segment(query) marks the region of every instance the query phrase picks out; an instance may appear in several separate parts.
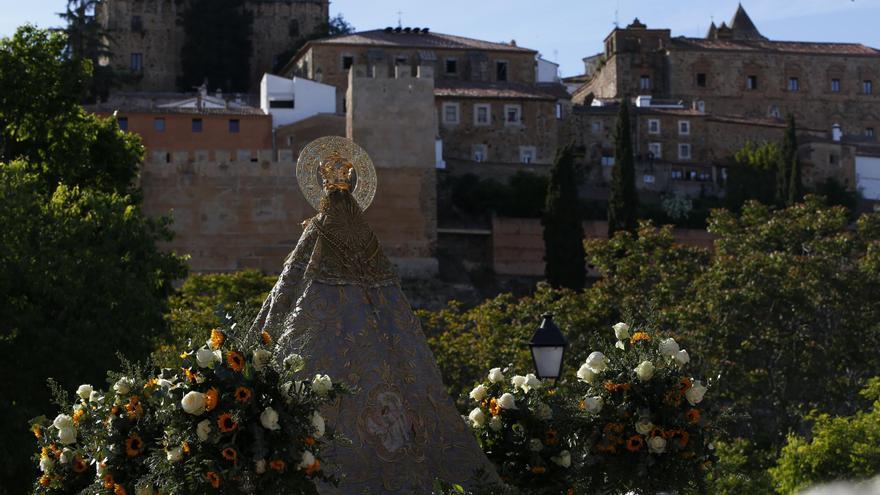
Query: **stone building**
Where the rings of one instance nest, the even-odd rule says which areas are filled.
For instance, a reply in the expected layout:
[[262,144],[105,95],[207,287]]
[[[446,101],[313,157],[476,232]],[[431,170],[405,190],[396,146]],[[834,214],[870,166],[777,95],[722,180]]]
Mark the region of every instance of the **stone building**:
[[447,162],[492,162],[510,164],[548,164],[555,152],[558,123],[568,108],[570,97],[558,81],[550,63],[539,60],[537,51],[517,46],[515,42],[498,43],[433,32],[425,28],[387,28],[309,41],[281,71],[288,77],[300,76],[336,86],[339,112],[345,110],[349,68],[360,65],[370,76],[403,78],[430,75],[435,80],[434,91],[439,138],[442,142],[442,159]]
[[[129,73],[134,77],[125,90],[147,92],[178,91],[177,80],[181,73],[181,52],[186,36],[180,19],[192,0],[101,0],[97,6],[95,15],[104,29],[108,31],[108,42],[111,55],[108,63],[120,71]],[[252,51],[249,65],[252,88],[257,88],[263,74],[272,71],[282,55],[288,52],[296,43],[317,30],[329,20],[329,0],[244,0],[244,7],[253,14],[252,37]]]

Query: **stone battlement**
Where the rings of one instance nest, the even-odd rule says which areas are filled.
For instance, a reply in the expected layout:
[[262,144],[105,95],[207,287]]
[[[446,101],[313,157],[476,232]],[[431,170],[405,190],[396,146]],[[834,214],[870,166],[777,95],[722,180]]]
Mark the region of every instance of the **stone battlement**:
[[210,163],[214,162],[219,164],[230,163],[259,163],[263,164],[270,163],[290,164],[296,161],[293,151],[288,149],[273,150],[269,149],[243,149],[233,152],[226,150],[197,150],[193,152],[187,151],[177,151],[171,152],[163,150],[155,150],[148,152],[143,163],[156,164]]

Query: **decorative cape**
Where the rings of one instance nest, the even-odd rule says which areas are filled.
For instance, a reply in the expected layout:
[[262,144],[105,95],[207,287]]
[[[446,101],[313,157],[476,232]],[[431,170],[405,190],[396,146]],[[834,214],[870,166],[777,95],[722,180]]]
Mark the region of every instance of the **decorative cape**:
[[392,264],[385,256],[376,237],[363,218],[361,210],[349,191],[333,191],[322,201],[320,212],[308,222],[298,244],[286,261],[280,277],[267,298],[251,330],[255,333],[265,329],[277,340],[282,354],[299,353],[305,356],[308,374],[325,373],[356,388],[355,393],[340,399],[325,414],[336,431],[351,441],[350,445],[339,443],[326,451],[325,460],[339,467],[340,487],[321,486],[321,494],[430,494],[434,478],[470,485],[478,469],[485,470],[489,481],[498,479],[443,386],[441,377],[418,320],[401,290]]

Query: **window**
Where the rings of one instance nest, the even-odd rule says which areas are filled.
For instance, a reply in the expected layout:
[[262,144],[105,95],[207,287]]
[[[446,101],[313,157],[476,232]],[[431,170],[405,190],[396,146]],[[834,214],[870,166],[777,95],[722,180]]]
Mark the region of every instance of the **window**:
[[746,85],[748,90],[756,90],[758,86],[758,83],[757,76],[753,75],[749,75],[747,78],[747,85]]
[[838,162],[838,158],[836,154],[831,153],[830,155],[829,153],[829,164],[832,165],[836,165]]
[[781,118],[781,112],[778,106],[779,105],[771,105],[768,112],[771,117],[776,118]]
[[123,131],[127,131],[128,129],[128,121],[127,117],[118,117],[117,120],[118,127]]
[[648,122],[648,130],[649,134],[659,134],[661,128],[659,119],[649,119]]
[[400,55],[395,58],[395,64],[398,65],[407,65],[409,61],[408,57],[404,55]]
[[443,123],[448,124],[459,124],[459,103],[444,103],[442,109],[443,107]]
[[556,103],[555,108],[555,113],[556,119],[561,120],[563,117],[563,108],[561,103]]
[[677,169],[673,169],[670,173],[670,178],[674,180],[682,180],[683,178],[683,173],[681,170]]
[[710,173],[706,171],[700,171],[698,175],[698,180],[700,181],[707,182],[711,181],[712,178]]
[[593,121],[591,124],[591,133],[596,134],[597,134],[601,133],[602,129],[602,122],[600,121]]
[[690,125],[689,121],[680,121],[678,122],[679,130],[679,134],[682,135],[689,135],[690,133]]
[[292,99],[290,100],[270,100],[269,104],[269,108],[291,109],[295,107],[295,103]]
[[486,126],[491,125],[491,104],[475,104],[474,107],[474,126]]
[[130,26],[132,31],[139,32],[143,31],[143,24],[141,16],[137,15],[132,15]]
[[646,184],[653,184],[655,181],[655,176],[650,174],[645,174],[643,177],[643,182]]
[[473,150],[473,160],[478,163],[486,161],[487,157],[487,146],[484,144],[475,144]]
[[535,147],[531,146],[520,146],[520,162],[525,164],[529,164],[534,162],[536,156],[536,152]]
[[143,53],[132,53],[130,61],[130,68],[132,72],[141,72],[143,69]]
[[521,105],[505,105],[505,125],[520,125],[522,120],[521,115]]
[[640,90],[650,90],[651,88],[651,79],[650,75],[642,75],[640,78]]
[[840,92],[840,79],[835,78],[831,80],[831,92],[836,92],[834,93]]
[[496,81],[508,81],[508,61],[496,61]]
[[862,86],[862,90],[863,94],[872,94],[873,90],[873,85],[872,80],[864,80]]
[[707,77],[705,73],[697,73],[696,78],[696,83],[698,87],[706,87],[707,83]]
[[445,70],[446,74],[458,74],[457,58],[447,58],[445,62]]
[[240,120],[238,119],[231,119],[228,121],[228,125],[229,133],[239,133],[240,129]]
[[165,118],[155,118],[154,121],[154,129],[156,132],[160,132],[160,133],[165,131],[166,125]]
[[698,176],[696,171],[694,170],[689,170],[687,176],[688,180],[697,180]]
[[873,127],[867,127],[866,129],[865,127],[864,135],[867,137],[874,137],[875,133],[875,131]]
[[343,55],[342,58],[342,66],[343,70],[349,70],[353,64],[354,62],[354,57],[351,55]]
[[300,25],[298,19],[292,19],[289,23],[288,29],[290,37],[300,37]]
[[655,159],[662,159],[662,144],[657,142],[651,142],[648,146],[650,158]]
[[615,162],[614,156],[612,155],[603,155],[601,158],[601,165],[604,166],[613,166]]
[[678,158],[681,160],[687,160],[691,159],[691,145],[687,143],[680,143],[678,146]]
[[796,77],[789,77],[788,84],[788,91],[799,91],[799,79]]
[[192,119],[191,126],[192,132],[197,133],[201,133],[203,129],[203,121],[200,117],[196,119]]

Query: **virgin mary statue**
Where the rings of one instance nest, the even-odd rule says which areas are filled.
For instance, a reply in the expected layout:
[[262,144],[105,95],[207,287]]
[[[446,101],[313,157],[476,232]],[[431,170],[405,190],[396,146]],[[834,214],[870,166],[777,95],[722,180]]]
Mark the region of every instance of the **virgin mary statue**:
[[494,472],[444,389],[441,377],[420,325],[400,288],[398,277],[362,214],[375,193],[375,172],[367,154],[349,139],[328,136],[312,142],[302,151],[297,164],[297,178],[306,197],[319,213],[304,223],[304,232],[284,264],[283,271],[263,305],[251,331],[267,330],[277,341],[282,352],[303,354],[309,373],[325,373],[342,379],[356,391],[337,401],[325,415],[349,441],[335,445],[325,458],[337,467],[342,478],[339,487],[323,486],[321,494],[429,494],[435,478],[467,484],[481,468],[492,480]]

